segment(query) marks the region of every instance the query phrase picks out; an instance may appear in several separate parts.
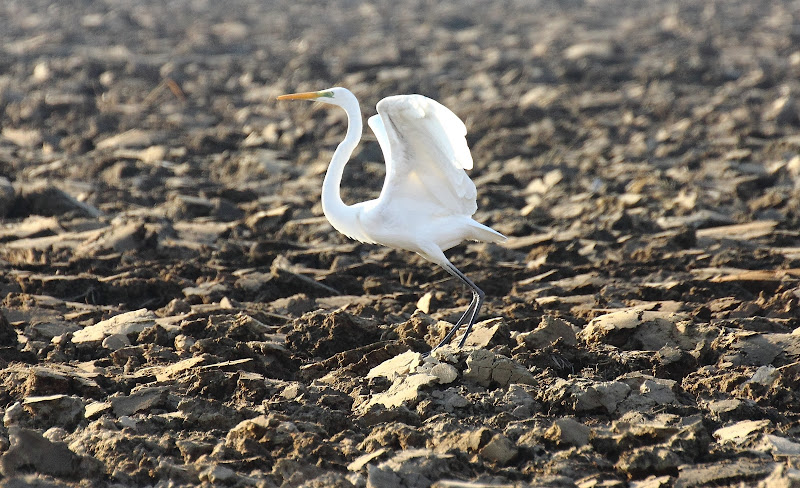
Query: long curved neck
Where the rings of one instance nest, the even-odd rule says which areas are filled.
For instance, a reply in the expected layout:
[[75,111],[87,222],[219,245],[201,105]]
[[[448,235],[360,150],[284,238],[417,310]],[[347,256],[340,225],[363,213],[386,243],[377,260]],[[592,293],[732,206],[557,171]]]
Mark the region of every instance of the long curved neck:
[[337,230],[350,237],[359,239],[353,226],[355,217],[352,208],[344,203],[340,194],[340,187],[344,168],[362,137],[363,124],[358,101],[353,97],[340,106],[347,112],[348,126],[345,138],[337,147],[330,163],[323,182],[321,200],[323,211],[326,217]]

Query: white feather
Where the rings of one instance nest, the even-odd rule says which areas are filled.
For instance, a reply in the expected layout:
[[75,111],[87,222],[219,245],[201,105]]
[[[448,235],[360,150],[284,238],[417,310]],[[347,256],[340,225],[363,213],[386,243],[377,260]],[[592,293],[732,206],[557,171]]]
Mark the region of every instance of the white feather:
[[430,209],[439,215],[443,214],[471,216],[477,210],[475,186],[464,170],[473,168],[473,161],[465,138],[466,128],[461,120],[451,111],[437,102],[421,95],[398,95],[383,99],[377,105],[379,119],[370,119],[369,124],[375,133],[384,152],[387,167],[386,178],[381,196],[388,206],[394,200],[424,199]]

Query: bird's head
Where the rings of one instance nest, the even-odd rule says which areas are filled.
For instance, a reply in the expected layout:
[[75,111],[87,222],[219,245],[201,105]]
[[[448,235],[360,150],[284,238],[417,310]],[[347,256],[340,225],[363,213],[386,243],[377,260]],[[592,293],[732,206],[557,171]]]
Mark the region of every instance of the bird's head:
[[355,100],[355,96],[347,89],[340,87],[334,87],[328,89],[312,92],[306,92],[282,95],[277,97],[277,100],[306,100],[317,101],[330,104],[342,106],[348,102]]

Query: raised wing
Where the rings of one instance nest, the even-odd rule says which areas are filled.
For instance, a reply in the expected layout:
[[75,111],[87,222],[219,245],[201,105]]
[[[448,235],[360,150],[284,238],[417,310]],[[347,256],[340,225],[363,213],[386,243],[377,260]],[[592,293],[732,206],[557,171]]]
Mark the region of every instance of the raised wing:
[[385,98],[377,104],[378,116],[371,117],[368,122],[375,133],[386,159],[386,179],[377,205],[390,205],[394,200],[411,199],[418,203],[426,203],[434,214],[460,214],[470,216],[476,211],[476,187],[464,170],[473,168],[473,161],[465,138],[466,128],[461,120],[451,111],[439,103],[421,95],[400,95]]

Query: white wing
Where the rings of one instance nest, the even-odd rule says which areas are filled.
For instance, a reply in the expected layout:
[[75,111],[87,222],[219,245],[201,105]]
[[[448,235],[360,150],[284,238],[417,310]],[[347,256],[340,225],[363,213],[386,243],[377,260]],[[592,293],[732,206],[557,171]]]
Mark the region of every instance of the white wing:
[[377,204],[390,206],[393,201],[410,199],[431,209],[431,214],[471,216],[477,210],[475,186],[464,170],[473,168],[473,161],[465,138],[466,128],[461,120],[446,107],[435,101],[421,95],[398,95],[383,99],[377,105],[378,115],[370,118],[367,122],[375,133],[386,159],[386,179]]

